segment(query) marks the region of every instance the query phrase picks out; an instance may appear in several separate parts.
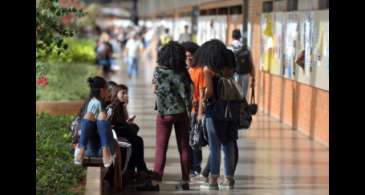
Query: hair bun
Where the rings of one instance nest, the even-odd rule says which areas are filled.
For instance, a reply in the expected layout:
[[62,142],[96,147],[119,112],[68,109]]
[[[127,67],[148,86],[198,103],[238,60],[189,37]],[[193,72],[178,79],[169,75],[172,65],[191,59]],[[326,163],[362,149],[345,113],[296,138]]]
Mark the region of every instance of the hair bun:
[[94,79],[91,77],[90,76],[87,80],[87,81],[89,84],[89,86],[93,86],[94,82]]

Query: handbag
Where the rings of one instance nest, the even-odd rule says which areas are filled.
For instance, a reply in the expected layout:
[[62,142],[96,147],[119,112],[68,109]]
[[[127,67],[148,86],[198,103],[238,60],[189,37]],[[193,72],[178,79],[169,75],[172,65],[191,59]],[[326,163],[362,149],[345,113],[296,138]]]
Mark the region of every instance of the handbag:
[[244,129],[248,129],[250,126],[252,121],[252,117],[251,114],[248,109],[249,109],[249,105],[245,97],[244,97],[242,101],[241,100],[240,109],[240,113],[239,130]]
[[250,88],[252,89],[251,93],[250,104],[249,103],[247,110],[248,108],[248,112],[252,115],[255,115],[256,114],[258,110],[258,106],[255,102],[255,91],[254,87]]
[[198,122],[196,121],[193,126],[189,134],[189,143],[190,147],[194,150],[199,150],[201,147],[206,145],[206,141],[204,138],[203,126],[202,122]]

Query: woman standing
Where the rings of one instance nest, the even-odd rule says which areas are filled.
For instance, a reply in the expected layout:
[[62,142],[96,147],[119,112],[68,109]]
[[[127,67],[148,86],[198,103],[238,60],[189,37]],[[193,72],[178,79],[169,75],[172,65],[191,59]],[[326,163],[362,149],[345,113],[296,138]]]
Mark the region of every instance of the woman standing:
[[188,131],[189,120],[188,113],[190,112],[192,105],[192,82],[186,69],[186,57],[184,48],[176,42],[171,42],[164,46],[158,54],[158,65],[155,70],[153,82],[154,86],[154,91],[156,95],[156,105],[158,113],[156,120],[156,147],[154,167],[154,173],[151,180],[146,182],[143,187],[138,187],[137,190],[144,191],[159,191],[159,184],[162,180],[166,159],[166,154],[168,147],[168,143],[173,125],[174,126],[180,157],[180,161],[182,173],[182,180],[176,187],[177,190],[189,190],[189,179],[190,163],[189,154]]
[[[217,78],[222,76],[225,77],[229,77],[233,76],[233,69],[227,61],[227,50],[225,45],[220,40],[213,39],[203,44],[196,53],[194,63],[204,65],[204,74],[206,89],[205,97],[207,103],[205,113],[205,123],[208,134],[208,141],[210,152],[209,162],[210,172],[209,181],[201,185],[199,188],[213,190],[217,190],[220,188],[233,188],[234,182],[233,175],[234,177],[234,142],[236,138],[235,132],[225,132],[227,129],[222,129],[215,125],[215,122],[213,118],[214,114],[218,114],[213,112],[213,105],[214,103],[213,98],[218,96],[216,91],[217,83]],[[225,178],[224,182],[218,185],[218,179],[220,175],[221,149],[223,149],[224,157],[224,171]],[[225,134],[230,136],[223,143],[220,135],[225,135]]]

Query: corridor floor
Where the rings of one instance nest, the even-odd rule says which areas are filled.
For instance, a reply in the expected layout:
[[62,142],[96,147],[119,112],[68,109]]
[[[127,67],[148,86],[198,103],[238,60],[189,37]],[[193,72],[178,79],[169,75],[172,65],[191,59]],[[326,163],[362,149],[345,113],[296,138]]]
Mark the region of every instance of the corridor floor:
[[[199,178],[191,182],[191,191],[175,191],[174,187],[181,177],[179,158],[176,142],[175,133],[171,134],[164,177],[160,192],[137,192],[129,188],[121,194],[195,194],[250,195],[325,195],[329,194],[329,152],[327,148],[311,140],[275,119],[263,113],[258,113],[253,119],[252,125],[250,130],[241,130],[238,142],[239,150],[239,158],[238,165],[235,177],[236,181],[234,190],[218,191],[201,191],[198,186],[202,183],[203,179]],[[129,113],[137,115],[136,122],[140,127],[139,135],[144,138],[145,148],[145,159],[149,169],[153,169],[153,164],[155,152],[155,120],[156,114],[154,110],[154,95],[152,92],[151,82],[154,65],[141,62],[138,79],[134,78],[130,80],[127,77],[125,67],[118,73],[113,75],[111,79],[118,83],[122,83],[128,85],[129,89],[129,98],[130,102],[128,106]],[[209,152],[207,147],[203,147],[203,161],[202,166],[205,165]],[[221,175],[223,175],[223,160],[221,166]]]

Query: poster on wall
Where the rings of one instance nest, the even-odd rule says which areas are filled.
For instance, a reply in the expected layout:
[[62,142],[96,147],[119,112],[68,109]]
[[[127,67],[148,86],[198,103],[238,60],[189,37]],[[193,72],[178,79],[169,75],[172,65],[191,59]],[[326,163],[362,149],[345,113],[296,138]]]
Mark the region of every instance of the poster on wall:
[[324,52],[323,56],[324,54],[324,63],[328,73],[329,73],[329,22],[326,22],[324,26],[325,29],[324,48],[323,50]]
[[329,18],[329,12],[325,10],[326,11],[318,11],[314,12],[314,19],[316,27],[316,31],[314,39],[314,43],[316,43],[314,49],[314,55],[315,59],[314,62],[314,66],[316,71],[313,77],[312,82],[315,86],[321,89],[328,90],[329,88]]
[[273,52],[270,73],[278,75],[282,75],[283,54],[283,31],[285,23],[285,13],[276,12],[278,13],[274,13],[274,24],[273,45]]
[[[266,71],[275,74],[283,75],[286,79],[293,79],[299,82],[314,86],[328,91],[329,81],[329,22],[328,9],[321,11],[304,11],[294,12],[262,14],[260,23],[261,33],[261,47],[260,70]],[[304,62],[302,66],[298,65],[295,61],[300,55],[304,50]]]
[[311,13],[309,13],[305,16],[304,25],[304,31],[305,37],[304,35],[305,40],[304,44],[305,52],[305,76],[310,76],[311,68],[312,63],[313,65],[313,52],[312,50],[313,46],[312,41],[313,43],[313,24],[311,16]]
[[286,24],[285,37],[285,46],[284,53],[285,51],[284,60],[284,77],[290,79],[292,79],[294,70],[296,51],[296,47],[295,43],[297,39],[298,35],[298,22],[294,20],[289,19],[287,25]]
[[273,26],[272,15],[270,14],[267,14],[263,15],[261,19],[262,19],[261,27],[262,31],[261,39],[262,41],[262,51],[261,62],[263,71],[270,71],[272,61],[273,57],[273,48],[274,50],[273,39],[274,35],[273,30]]

